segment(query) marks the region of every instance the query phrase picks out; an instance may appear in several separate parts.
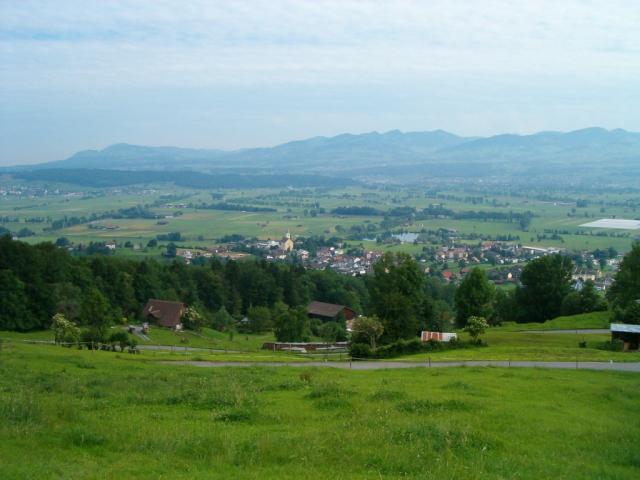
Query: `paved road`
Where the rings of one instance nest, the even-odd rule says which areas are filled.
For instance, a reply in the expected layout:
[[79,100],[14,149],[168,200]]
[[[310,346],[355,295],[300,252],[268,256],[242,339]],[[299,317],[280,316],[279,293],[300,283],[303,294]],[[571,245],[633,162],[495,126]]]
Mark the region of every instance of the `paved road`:
[[170,345],[148,345],[140,344],[136,347],[141,350],[151,350],[172,351],[180,353],[186,351],[209,352],[215,352],[238,353],[247,353],[245,352],[232,350],[218,349],[197,347],[193,347],[177,345],[172,346]]
[[[246,367],[257,366],[280,367],[327,367],[343,369],[366,370],[407,368],[424,368],[429,366],[424,362],[395,362],[391,361],[385,362],[366,361],[350,362],[300,362],[296,363],[290,362],[220,362],[198,361],[167,361],[160,363],[176,365],[187,365],[212,368],[229,367]],[[459,367],[463,366],[476,367],[507,367],[530,368],[535,367],[561,369],[580,369],[640,372],[640,363],[579,362],[576,366],[576,362],[508,361],[454,361],[450,362],[431,362],[430,368]]]
[[520,331],[517,333],[528,333],[551,334],[605,334],[609,334],[611,330],[607,329],[565,329],[561,330],[532,330]]

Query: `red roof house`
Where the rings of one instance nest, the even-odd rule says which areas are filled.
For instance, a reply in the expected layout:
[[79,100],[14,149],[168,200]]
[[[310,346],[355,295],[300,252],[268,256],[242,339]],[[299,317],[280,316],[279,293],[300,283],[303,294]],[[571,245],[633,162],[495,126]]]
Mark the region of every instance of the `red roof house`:
[[182,324],[181,317],[186,309],[186,305],[180,302],[160,300],[156,299],[149,299],[143,310],[143,315],[145,319],[153,321],[161,326],[178,330],[182,329]]

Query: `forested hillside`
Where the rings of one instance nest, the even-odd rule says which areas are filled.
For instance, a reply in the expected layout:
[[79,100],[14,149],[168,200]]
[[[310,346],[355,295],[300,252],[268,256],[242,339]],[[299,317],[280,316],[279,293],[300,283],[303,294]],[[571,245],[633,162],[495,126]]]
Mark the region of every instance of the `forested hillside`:
[[342,276],[330,271],[308,271],[298,266],[253,261],[221,263],[215,259],[204,265],[186,265],[180,262],[164,263],[152,260],[137,261],[107,256],[73,257],[64,250],[48,243],[33,246],[4,237],[0,238],[0,289],[3,293],[0,299],[0,330],[28,330],[48,327],[54,314],[60,312],[70,319],[82,325],[92,324],[98,315],[111,322],[119,322],[124,316],[131,320],[139,318],[145,302],[150,298],[181,301],[198,308],[208,319],[222,307],[235,316],[244,315],[251,305],[272,307],[280,301],[291,307],[305,305],[312,299],[348,305],[361,312],[368,307],[368,295],[363,279]]

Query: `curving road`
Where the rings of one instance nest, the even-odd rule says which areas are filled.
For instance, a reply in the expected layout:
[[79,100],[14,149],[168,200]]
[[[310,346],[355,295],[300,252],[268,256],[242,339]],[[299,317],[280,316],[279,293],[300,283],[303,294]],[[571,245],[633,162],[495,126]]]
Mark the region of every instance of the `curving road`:
[[165,361],[159,363],[175,365],[186,365],[211,368],[234,367],[250,367],[254,366],[265,367],[327,367],[344,369],[363,370],[393,369],[402,368],[434,368],[457,367],[506,367],[529,368],[579,369],[635,372],[640,372],[640,363],[588,362],[555,362],[533,361],[466,361],[432,362],[430,365],[424,362],[401,362],[395,361],[381,362],[371,361],[337,362],[300,362],[296,363],[290,362],[236,362],[186,361]]

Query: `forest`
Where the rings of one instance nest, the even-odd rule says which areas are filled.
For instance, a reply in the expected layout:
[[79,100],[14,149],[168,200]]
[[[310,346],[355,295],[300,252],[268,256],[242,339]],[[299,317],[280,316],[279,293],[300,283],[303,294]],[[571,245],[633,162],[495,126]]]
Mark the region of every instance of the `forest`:
[[[487,278],[483,270],[475,268],[457,285],[426,275],[412,257],[404,253],[387,253],[375,264],[373,274],[362,276],[344,276],[330,270],[309,270],[297,264],[260,261],[221,261],[215,258],[188,265],[179,260],[168,261],[129,259],[104,255],[72,256],[67,250],[48,243],[31,245],[3,236],[0,242],[0,330],[25,331],[48,328],[54,315],[60,313],[77,325],[89,327],[98,340],[109,325],[140,320],[142,308],[149,298],[180,301],[197,311],[203,322],[219,329],[228,328],[246,316],[262,318],[254,324],[256,329],[275,329],[276,336],[287,341],[303,340],[310,335],[310,326],[303,309],[312,299],[349,306],[361,314],[379,319],[383,329],[379,338],[382,343],[414,338],[424,329],[440,331],[456,326],[463,329],[470,318],[481,317],[494,324],[506,321],[543,322],[562,314],[574,314],[607,309],[607,303],[588,280],[578,291],[571,281],[572,261],[568,256],[550,255],[533,260],[525,267],[519,288],[510,291],[498,290]],[[636,243],[622,263],[616,285],[610,290],[608,299],[616,320],[634,323],[639,308],[640,243]]]

